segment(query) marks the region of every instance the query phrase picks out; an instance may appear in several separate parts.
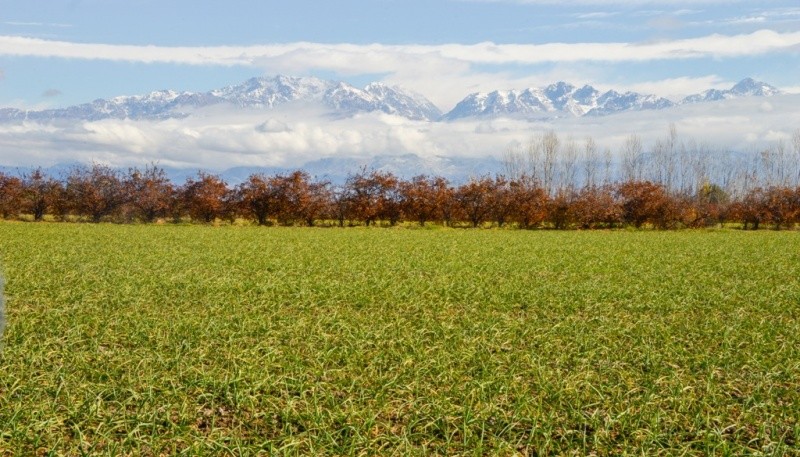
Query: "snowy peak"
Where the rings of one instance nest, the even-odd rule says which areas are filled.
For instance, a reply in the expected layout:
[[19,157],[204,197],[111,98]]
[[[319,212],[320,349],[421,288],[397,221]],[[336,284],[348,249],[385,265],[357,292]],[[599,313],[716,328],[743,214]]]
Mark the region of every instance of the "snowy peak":
[[[240,84],[226,87],[203,94],[197,94],[189,100],[193,106],[202,106],[203,103],[225,102],[246,108],[273,108],[289,103],[300,102],[321,105],[341,115],[352,115],[359,112],[374,112],[378,111],[417,120],[436,120],[442,115],[437,107],[424,97],[379,83],[372,83],[364,89],[357,88],[347,83],[324,80],[312,77],[295,77],[279,75],[271,78],[261,77],[252,78]],[[179,107],[186,101],[182,100],[174,106]]]
[[323,94],[332,88],[333,83],[315,78],[307,77],[297,77],[277,76],[273,78],[257,77],[249,79],[243,83],[208,92],[208,94],[219,99],[242,107],[265,108],[273,108],[282,104],[298,100],[312,100],[321,98]]
[[411,92],[395,86],[389,86],[382,83],[370,83],[364,90],[380,101],[380,107],[381,111],[415,120],[438,120],[442,115],[442,111],[426,98],[422,95]]
[[505,91],[495,91],[488,93],[475,93],[471,94],[457,104],[455,108],[442,117],[446,120],[452,120],[470,117],[519,116],[526,117],[554,111],[552,102],[544,95],[540,89],[526,89],[522,91],[513,90]]
[[454,109],[445,115],[443,119],[450,120],[472,117],[505,116],[529,118],[534,117],[550,118],[565,117],[580,117],[586,115],[603,115],[632,110],[666,108],[675,105],[669,100],[651,95],[646,95],[630,92],[622,94],[612,90],[602,94],[597,89],[587,85],[581,88],[565,82],[560,82],[541,88],[529,88],[522,91],[495,91],[487,94],[475,93],[462,100]]
[[676,104],[664,98],[653,95],[644,95],[633,92],[621,93],[611,90],[598,97],[595,108],[586,113],[589,115],[607,115],[620,112],[670,108]]
[[421,95],[405,91],[396,87],[391,87],[381,83],[371,83],[362,90],[341,81],[328,91],[323,98],[325,105],[339,112],[346,114],[361,112],[382,112],[407,118],[413,120],[419,120],[436,121],[441,115],[441,111],[427,99]]
[[[8,108],[0,109],[0,122],[20,122],[28,120],[43,122],[78,120],[93,121],[107,119],[159,120],[188,117],[196,110],[215,105],[230,106],[241,109],[268,110],[291,104],[319,107],[336,116],[352,116],[359,113],[378,112],[420,121],[454,120],[468,118],[503,117],[516,117],[526,119],[545,119],[609,115],[621,112],[666,109],[676,105],[665,98],[633,92],[622,93],[612,90],[602,93],[592,86],[586,85],[580,88],[565,82],[558,82],[544,87],[519,90],[497,90],[486,93],[473,93],[464,98],[449,112],[444,114],[424,96],[382,83],[372,83],[361,89],[346,83],[310,77],[279,76],[270,77],[253,77],[239,84],[205,92],[180,92],[172,90],[162,90],[143,95],[121,96],[58,109],[31,111]],[[776,87],[747,77],[728,90],[713,89],[684,98],[679,104],[707,102],[753,96],[764,97],[782,94]]]
[[766,83],[755,80],[751,78],[746,78],[733,86],[730,92],[739,96],[773,96],[781,93],[778,89]]
[[745,78],[730,89],[726,90],[711,89],[698,94],[688,96],[681,101],[682,104],[688,104],[724,100],[750,96],[767,97],[781,94],[780,90],[766,83],[755,80],[751,78]]
[[516,117],[528,119],[592,116],[601,116],[630,111],[653,110],[667,109],[680,104],[707,102],[750,96],[766,97],[781,94],[779,90],[768,84],[748,78],[738,83],[728,90],[720,90],[712,89],[699,94],[688,96],[677,104],[663,97],[633,92],[622,93],[612,90],[602,93],[590,85],[579,88],[565,82],[558,82],[542,88],[529,88],[522,91],[513,90],[471,94],[458,103],[455,108],[443,116],[443,120],[452,120],[479,117]]
[[201,93],[179,92],[168,90],[156,91],[146,95],[124,96],[96,100],[90,103],[65,108],[39,111],[27,111],[12,109],[0,109],[0,121],[21,121],[25,120],[52,121],[59,119],[99,120],[104,119],[148,119],[155,120],[187,117],[192,110],[218,104],[227,104],[244,109],[273,109],[286,104],[301,103],[320,106],[339,115],[349,116],[361,112],[382,112],[415,120],[434,121],[439,119],[441,111],[423,96],[378,83],[370,84],[363,90],[346,83],[330,81],[312,77],[295,77],[279,75],[274,77],[253,77],[239,84]]

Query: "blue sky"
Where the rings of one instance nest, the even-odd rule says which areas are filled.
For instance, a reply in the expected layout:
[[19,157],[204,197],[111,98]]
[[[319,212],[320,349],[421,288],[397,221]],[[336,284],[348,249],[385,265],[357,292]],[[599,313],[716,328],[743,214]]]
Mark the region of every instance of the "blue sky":
[[230,0],[223,2],[172,0],[0,0],[0,106],[36,108],[63,106],[111,96],[144,93],[157,89],[206,90],[240,82],[250,76],[279,74],[312,75],[344,80],[359,85],[379,79],[421,92],[447,111],[468,92],[541,85],[558,80],[607,88],[628,89],[674,97],[714,87],[724,88],[749,75],[790,91],[800,91],[800,8],[795,0],[749,1],[547,0],[432,0],[254,1]]
[[[581,118],[531,122],[506,118],[424,123],[373,112],[339,119],[293,106],[272,110],[241,111],[229,106],[214,107],[183,119],[153,121],[124,119],[80,120],[50,123],[25,122],[0,125],[0,166],[30,166],[95,161],[122,167],[152,163],[189,169],[223,170],[235,166],[271,166],[300,167],[312,160],[414,154],[436,163],[439,157],[500,157],[511,148],[523,147],[539,132],[553,129],[569,142],[594,138],[599,146],[616,152],[633,132],[649,147],[675,126],[686,143],[746,152],[791,142],[800,129],[800,6],[796,0],[745,1],[741,0],[413,0],[264,1],[138,0],[0,0],[0,107],[39,109],[67,106],[120,95],[135,95],[163,89],[207,91],[263,75],[317,76],[362,86],[376,80],[422,93],[446,112],[469,93],[543,86],[560,80],[601,89],[631,90],[676,99],[711,88],[726,89],[747,76],[762,80],[789,92],[768,100],[752,98],[587,119]],[[282,128],[264,132],[264,123],[279,124]]]

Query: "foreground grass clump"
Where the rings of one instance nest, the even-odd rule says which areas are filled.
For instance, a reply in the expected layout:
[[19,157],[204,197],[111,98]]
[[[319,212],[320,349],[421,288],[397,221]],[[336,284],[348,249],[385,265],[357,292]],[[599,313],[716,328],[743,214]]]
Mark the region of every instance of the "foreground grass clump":
[[289,229],[242,227],[85,225],[4,223],[0,225],[0,259],[6,279],[8,323],[0,366],[0,455],[68,454],[130,455],[377,454],[620,455],[799,454],[800,442],[800,237],[790,232],[536,232],[479,230]]

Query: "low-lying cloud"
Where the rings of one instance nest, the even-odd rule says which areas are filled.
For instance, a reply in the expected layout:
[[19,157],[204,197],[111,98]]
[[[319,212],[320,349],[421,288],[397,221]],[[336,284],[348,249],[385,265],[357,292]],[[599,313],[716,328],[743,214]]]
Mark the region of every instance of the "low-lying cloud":
[[30,123],[0,125],[0,149],[4,151],[1,165],[12,166],[53,165],[58,163],[98,161],[121,167],[137,166],[156,161],[164,166],[221,170],[239,166],[299,167],[308,162],[325,158],[367,158],[385,155],[414,154],[424,158],[447,157],[502,157],[507,148],[526,143],[534,135],[550,129],[581,142],[590,135],[602,147],[617,151],[631,133],[639,135],[647,145],[665,136],[670,123],[674,123],[683,138],[691,138],[718,148],[750,151],[781,139],[789,139],[800,123],[799,95],[787,95],[768,99],[754,98],[683,106],[667,110],[635,112],[603,117],[533,121],[504,118],[431,123],[409,120],[380,113],[362,114],[347,118],[330,118],[327,113],[286,107],[275,110],[251,110],[219,109],[198,112],[188,118],[156,121],[111,120],[46,124]]

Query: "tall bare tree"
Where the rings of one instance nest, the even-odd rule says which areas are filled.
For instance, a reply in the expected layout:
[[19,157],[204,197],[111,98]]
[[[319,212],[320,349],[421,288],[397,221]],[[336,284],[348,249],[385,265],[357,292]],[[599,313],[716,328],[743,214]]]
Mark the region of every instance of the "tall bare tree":
[[563,147],[561,149],[561,158],[560,163],[561,165],[560,182],[558,187],[568,193],[572,193],[577,188],[577,171],[578,149],[577,143],[573,138],[569,137],[564,143]]
[[543,134],[540,139],[542,155],[542,184],[546,192],[553,196],[555,190],[556,164],[559,157],[560,143],[559,138],[555,132],[551,130]]
[[584,187],[591,188],[595,187],[597,184],[597,164],[598,156],[597,145],[594,139],[590,135],[585,139],[583,153],[584,177]]
[[643,148],[641,138],[635,134],[631,134],[625,141],[622,152],[622,172],[623,180],[627,182],[640,180],[642,176],[643,156]]

